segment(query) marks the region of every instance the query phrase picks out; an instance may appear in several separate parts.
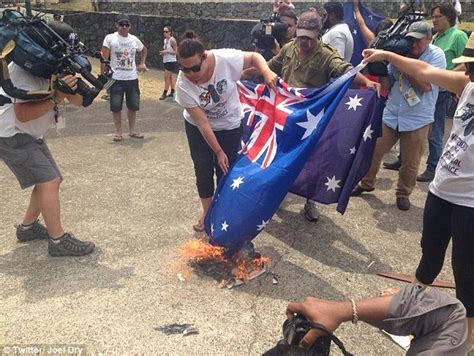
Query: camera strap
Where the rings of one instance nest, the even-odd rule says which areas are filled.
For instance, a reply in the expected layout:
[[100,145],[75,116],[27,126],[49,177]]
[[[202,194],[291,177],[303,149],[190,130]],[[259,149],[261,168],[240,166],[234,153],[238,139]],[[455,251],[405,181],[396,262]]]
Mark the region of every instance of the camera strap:
[[353,354],[347,351],[344,346],[343,342],[326,328],[326,327],[321,324],[313,322],[308,321],[308,326],[313,329],[317,329],[322,331],[330,337],[333,342],[337,345],[343,354],[345,356],[352,356]]

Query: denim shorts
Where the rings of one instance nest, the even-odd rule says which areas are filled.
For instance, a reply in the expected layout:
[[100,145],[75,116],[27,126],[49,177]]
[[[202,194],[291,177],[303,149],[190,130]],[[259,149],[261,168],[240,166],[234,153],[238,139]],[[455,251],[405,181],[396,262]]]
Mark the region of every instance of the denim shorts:
[[121,112],[123,105],[124,93],[125,95],[127,108],[132,111],[138,111],[140,102],[140,93],[138,79],[133,80],[118,80],[111,86],[110,91],[110,110],[113,112]]
[[167,71],[175,73],[177,68],[177,62],[167,62],[165,63],[164,64],[164,69]]
[[15,175],[20,184],[21,188],[25,189],[34,185],[50,181],[58,177],[62,180],[62,177],[58,167],[52,156],[44,139],[37,139],[27,134],[23,134],[19,133],[11,137],[0,137],[0,159],[3,159],[6,164]]

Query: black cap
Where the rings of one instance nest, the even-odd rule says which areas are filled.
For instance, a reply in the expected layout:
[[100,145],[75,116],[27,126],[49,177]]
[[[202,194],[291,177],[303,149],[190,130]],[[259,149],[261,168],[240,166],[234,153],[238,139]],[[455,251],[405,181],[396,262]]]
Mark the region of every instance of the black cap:
[[119,14],[116,18],[116,22],[118,23],[122,21],[126,21],[130,22],[129,16],[125,14]]

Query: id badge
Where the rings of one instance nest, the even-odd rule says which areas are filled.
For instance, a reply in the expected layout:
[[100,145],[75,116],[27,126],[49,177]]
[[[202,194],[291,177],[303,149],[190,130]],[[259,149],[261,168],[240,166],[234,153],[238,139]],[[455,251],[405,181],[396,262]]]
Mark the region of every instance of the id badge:
[[410,88],[404,95],[404,97],[410,107],[417,105],[421,101],[419,97],[417,96],[415,90],[414,92],[413,88]]
[[57,118],[56,129],[59,130],[63,129],[67,126],[66,125],[65,119],[62,114],[58,114],[60,115]]

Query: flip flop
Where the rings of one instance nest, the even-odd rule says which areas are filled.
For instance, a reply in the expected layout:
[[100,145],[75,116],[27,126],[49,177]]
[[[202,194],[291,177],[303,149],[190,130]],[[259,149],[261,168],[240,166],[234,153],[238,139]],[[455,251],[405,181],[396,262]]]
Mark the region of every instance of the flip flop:
[[135,132],[136,133],[131,133],[128,135],[132,138],[141,139],[145,138],[143,137],[145,136],[141,133]]
[[119,142],[123,140],[123,136],[121,135],[114,135],[113,140],[115,142]]

